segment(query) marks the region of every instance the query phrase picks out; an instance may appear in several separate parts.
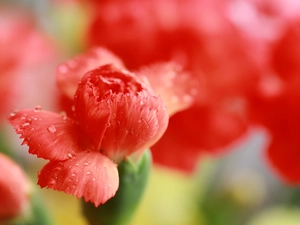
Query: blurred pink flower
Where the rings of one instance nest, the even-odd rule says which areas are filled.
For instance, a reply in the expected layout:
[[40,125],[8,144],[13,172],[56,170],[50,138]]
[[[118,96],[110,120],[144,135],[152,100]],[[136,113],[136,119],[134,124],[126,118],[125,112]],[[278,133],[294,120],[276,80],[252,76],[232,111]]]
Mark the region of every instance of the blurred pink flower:
[[[44,102],[45,108],[47,104],[50,108],[55,103],[50,103],[51,100],[46,100],[47,96],[53,93],[54,79],[52,83],[48,72],[54,64],[58,53],[52,41],[39,29],[35,23],[35,18],[27,12],[24,12],[16,9],[0,7],[0,94],[0,100],[2,105],[0,115],[2,118],[10,112],[12,108],[28,106],[28,104],[35,104],[40,101]],[[37,95],[36,89],[40,90],[42,89],[46,92]]]
[[0,153],[0,171],[1,169],[0,178],[0,222],[4,222],[11,219],[15,219],[17,217],[22,215],[26,211],[29,206],[29,191],[30,186],[29,181],[25,174],[19,166],[4,154]]

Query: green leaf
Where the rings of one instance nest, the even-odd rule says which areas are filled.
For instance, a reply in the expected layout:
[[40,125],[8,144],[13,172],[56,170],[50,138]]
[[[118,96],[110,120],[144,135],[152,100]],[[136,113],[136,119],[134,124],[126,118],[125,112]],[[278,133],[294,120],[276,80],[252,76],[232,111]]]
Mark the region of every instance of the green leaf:
[[104,204],[96,208],[93,203],[87,203],[82,200],[83,213],[90,225],[120,225],[127,224],[132,217],[140,201],[148,180],[152,160],[150,150],[146,150],[143,154],[140,159],[136,162],[129,158],[120,163],[118,166],[119,177],[120,181],[119,188],[115,196]]

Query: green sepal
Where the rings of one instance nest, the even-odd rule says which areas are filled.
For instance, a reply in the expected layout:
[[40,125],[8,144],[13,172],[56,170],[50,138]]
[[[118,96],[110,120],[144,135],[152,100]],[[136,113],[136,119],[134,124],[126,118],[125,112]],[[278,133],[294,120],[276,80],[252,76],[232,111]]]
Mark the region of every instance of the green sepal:
[[150,150],[146,150],[142,155],[139,160],[135,161],[129,158],[124,160],[118,165],[119,179],[120,179],[119,188],[115,196],[109,200],[104,204],[96,208],[93,204],[89,202],[87,203],[82,200],[82,204],[83,214],[86,218],[90,225],[119,225],[128,224],[128,223],[134,214],[137,207],[141,199],[143,193],[146,186],[150,171],[152,162],[152,159]]

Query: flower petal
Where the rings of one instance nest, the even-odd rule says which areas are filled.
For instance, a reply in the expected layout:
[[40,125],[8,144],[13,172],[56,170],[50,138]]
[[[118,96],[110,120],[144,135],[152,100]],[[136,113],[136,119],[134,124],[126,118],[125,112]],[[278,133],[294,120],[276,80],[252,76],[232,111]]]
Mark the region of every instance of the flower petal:
[[[145,107],[139,103],[143,100],[146,106],[150,103],[146,102],[147,95],[150,99],[150,94],[138,97],[140,92],[145,89],[144,84],[140,82],[135,75],[127,71],[118,69],[110,65],[106,65],[91,71],[84,76],[77,90],[75,97],[75,114],[81,128],[90,139],[97,150],[102,150],[107,153],[111,148],[107,150],[102,148],[107,146],[116,147],[121,147],[116,144],[106,145],[102,146],[102,142],[104,135],[107,137],[107,143],[116,143],[110,139],[116,140],[115,138],[119,137],[118,144],[124,138],[132,127],[125,128],[121,131],[122,135],[120,136],[116,135],[116,131],[105,134],[107,128],[113,124],[123,123],[127,124],[128,116],[135,116],[141,112],[139,110]],[[136,114],[128,114],[131,110],[135,110]],[[132,109],[131,105],[141,106],[140,108],[136,107]],[[138,148],[132,146],[132,152]],[[120,148],[111,150],[114,152],[120,150]],[[119,129],[118,125],[113,127],[113,129]],[[160,102],[162,106],[161,99]]]
[[52,160],[63,160],[67,159],[78,152],[81,151],[78,144],[79,137],[79,133],[76,124],[71,120],[64,115],[54,113],[50,112],[44,111],[37,107],[36,109],[28,109],[17,112],[13,112],[9,118],[8,117],[10,123],[14,128],[17,134],[21,134],[20,138],[24,138],[23,144],[29,145],[29,153],[34,154],[41,158]]
[[299,160],[300,154],[298,146],[299,146],[299,134],[293,134],[289,136],[285,135],[280,135],[280,136],[272,134],[272,140],[270,145],[267,151],[267,158],[271,164],[273,168],[284,181],[290,184],[294,184],[295,185],[300,183],[300,167]]
[[165,106],[161,99],[157,97],[149,95],[149,93],[145,90],[138,93],[138,95],[122,94],[121,93],[111,96],[110,105],[109,105],[112,115],[109,121],[109,125],[106,130],[101,145],[101,149],[111,158],[118,162],[124,159],[126,156],[131,154],[136,151],[143,150],[148,148],[158,141],[158,139],[162,136],[166,129],[168,124],[168,114]]
[[30,183],[26,176],[25,172],[13,161],[4,154],[0,153],[0,198],[1,202],[0,207],[0,222],[3,219],[13,218],[19,216],[25,208],[29,206]]
[[71,194],[79,198],[84,197],[85,201],[90,201],[94,203],[96,207],[104,203],[109,199],[114,196],[118,188],[119,184],[117,165],[108,158],[99,152],[94,152],[82,152],[67,160],[62,162],[49,162],[40,172],[38,176],[38,184],[43,188],[45,187]]
[[142,68],[137,75],[141,77],[145,76],[149,82],[154,91],[156,95],[160,96],[168,107],[169,115],[172,115],[177,112],[185,109],[189,107],[194,102],[194,98],[197,92],[197,85],[199,81],[191,76],[190,74],[184,71],[180,65],[175,63],[170,62],[166,63],[154,64],[148,67]]
[[208,155],[217,156],[229,150],[226,147],[246,132],[247,127],[243,120],[237,113],[226,110],[220,106],[208,105],[201,106],[197,105],[176,114],[170,118],[169,125],[166,132],[156,145],[151,148],[153,155],[154,161],[162,164],[169,165],[187,172],[191,172],[202,155]]
[[56,75],[57,83],[62,92],[67,96],[72,99],[77,89],[78,83],[83,76],[89,71],[103,65],[108,64],[112,64],[120,68],[124,68],[122,60],[108,50],[104,48],[100,47],[95,47],[88,52],[80,55],[67,62],[60,65],[57,70]]
[[136,151],[147,148],[156,142],[163,135],[168,123],[168,114],[161,99],[151,95],[148,91],[146,84],[140,82],[135,75],[124,70],[120,70],[108,65],[98,68],[86,74],[82,80],[75,95],[75,112],[81,127],[96,147],[96,149],[101,150],[112,159],[118,162],[128,155]]

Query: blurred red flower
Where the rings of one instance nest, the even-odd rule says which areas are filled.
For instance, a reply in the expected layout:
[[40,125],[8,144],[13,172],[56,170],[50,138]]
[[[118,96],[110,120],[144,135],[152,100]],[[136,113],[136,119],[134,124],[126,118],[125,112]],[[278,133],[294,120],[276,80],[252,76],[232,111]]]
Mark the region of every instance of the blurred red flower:
[[300,123],[299,115],[300,113],[300,107],[299,103],[300,99],[300,47],[298,43],[300,38],[300,21],[294,21],[287,24],[279,37],[270,50],[270,63],[269,68],[270,74],[263,77],[257,91],[249,97],[251,118],[256,124],[260,124],[267,128],[271,136],[270,145],[267,150],[267,156],[272,166],[284,180],[292,184],[299,184],[300,180],[300,167],[298,161],[300,154],[299,147],[299,142],[300,134],[298,130]]
[[[228,150],[227,146],[246,133],[249,124],[245,117],[245,102],[244,95],[250,92],[257,81],[259,75],[258,71],[261,66],[257,57],[252,53],[256,51],[260,54],[260,45],[255,43],[253,38],[246,39],[243,33],[232,22],[230,16],[230,1],[167,0],[163,1],[158,0],[150,1],[128,0],[126,1],[104,1],[102,5],[93,7],[92,20],[88,37],[88,44],[92,46],[100,44],[107,47],[119,56],[128,68],[138,70],[143,66],[152,64],[159,61],[172,61],[181,65],[186,70],[191,72],[193,80],[197,87],[196,101],[193,102],[193,107],[180,112],[172,117],[166,133],[158,143],[152,148],[155,162],[192,172],[200,155],[215,155]],[[155,75],[163,76],[162,72]]]

